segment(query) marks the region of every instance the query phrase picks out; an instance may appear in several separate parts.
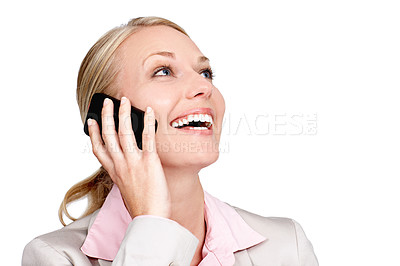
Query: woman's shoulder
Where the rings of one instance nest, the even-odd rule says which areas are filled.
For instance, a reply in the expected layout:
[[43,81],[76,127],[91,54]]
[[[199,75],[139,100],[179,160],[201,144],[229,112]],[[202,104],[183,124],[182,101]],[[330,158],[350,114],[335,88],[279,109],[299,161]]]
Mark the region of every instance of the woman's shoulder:
[[78,245],[82,243],[86,237],[89,225],[92,219],[97,213],[96,212],[87,216],[77,220],[69,224],[58,230],[44,234],[35,238],[45,242],[54,245],[62,245],[63,243],[76,244]]
[[243,219],[250,227],[263,236],[268,240],[252,248],[248,249],[249,254],[254,260],[265,261],[266,254],[269,254],[273,256],[279,254],[279,257],[287,259],[292,257],[294,261],[299,261],[301,265],[318,265],[318,262],[314,253],[313,247],[300,224],[294,219],[283,217],[265,217],[251,212],[235,206],[230,205]]
[[230,205],[243,219],[247,224],[260,233],[265,236],[270,234],[270,232],[278,232],[293,231],[297,225],[299,225],[296,221],[290,218],[282,217],[266,217],[235,206]]
[[290,218],[284,217],[267,217],[259,215],[235,206],[231,205],[247,224],[259,233],[270,240],[274,239],[285,240],[294,240],[298,245],[298,240],[306,239],[304,231],[299,223],[295,220]]
[[[23,253],[22,265],[44,265],[48,265],[46,261],[52,261],[59,260],[59,265],[75,265],[77,261],[81,263],[80,265],[85,265],[84,263],[88,262],[88,258],[80,251],[80,249],[86,237],[88,230],[90,224],[98,212],[92,214],[77,220],[66,226],[58,230],[36,237],[25,246]],[[33,260],[35,263],[31,264]]]

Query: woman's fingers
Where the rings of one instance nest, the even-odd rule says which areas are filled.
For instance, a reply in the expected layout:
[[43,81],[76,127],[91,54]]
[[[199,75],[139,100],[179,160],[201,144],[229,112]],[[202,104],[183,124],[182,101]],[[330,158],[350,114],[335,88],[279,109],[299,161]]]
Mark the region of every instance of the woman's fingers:
[[104,101],[102,111],[102,134],[105,145],[114,163],[124,160],[124,157],[121,150],[119,142],[117,133],[115,129],[115,125],[113,115],[114,111],[113,104],[112,100],[106,98]]
[[138,154],[138,150],[134,133],[132,128],[131,115],[131,107],[130,100],[125,97],[121,97],[121,105],[119,111],[119,127],[118,134],[122,150],[123,150],[125,155],[127,159],[132,158],[132,155]]
[[100,133],[98,126],[93,124],[95,121],[90,121],[89,130],[94,152],[96,156],[120,190],[127,208],[132,218],[144,214],[156,215],[169,218],[171,213],[171,207],[169,191],[161,162],[156,151],[155,130],[155,115],[153,109],[148,106],[144,118],[144,127],[142,137],[142,142],[143,152],[137,148],[134,133],[132,129],[130,114],[131,106],[129,100],[124,97],[121,101],[121,105],[119,113],[120,122],[117,135],[114,127],[113,110],[113,104],[111,100],[104,105],[102,112],[103,136],[105,145],[102,144]]
[[143,152],[148,153],[156,153],[155,138],[155,118],[153,109],[151,107],[147,107],[144,118],[144,128],[142,136],[142,144]]

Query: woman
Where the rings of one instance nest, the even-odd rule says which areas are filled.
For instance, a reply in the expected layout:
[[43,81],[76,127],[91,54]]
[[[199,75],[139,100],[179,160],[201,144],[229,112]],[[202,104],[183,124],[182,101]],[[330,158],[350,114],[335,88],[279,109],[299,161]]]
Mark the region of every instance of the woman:
[[[89,205],[83,217],[60,230],[35,238],[25,247],[22,265],[236,265],[318,265],[311,246],[299,224],[292,220],[283,218],[265,218],[220,201],[203,190],[198,175],[200,170],[216,161],[225,106],[224,99],[212,82],[213,77],[208,58],[204,56],[182,28],[167,20],[155,17],[132,19],[128,24],[114,29],[105,34],[90,50],[82,63],[78,77],[77,98],[83,122],[93,93],[101,92],[121,100],[119,129],[116,133],[112,116],[113,103],[106,98],[102,111],[102,135],[95,120],[88,120],[89,132],[94,154],[103,166],[90,177],[71,188],[66,195],[59,212],[61,222],[64,213],[71,218],[66,209],[67,203],[88,195]],[[146,111],[141,150],[137,148],[129,117],[131,105]],[[197,127],[188,123],[201,120]],[[155,134],[155,119],[158,123],[157,134]]]

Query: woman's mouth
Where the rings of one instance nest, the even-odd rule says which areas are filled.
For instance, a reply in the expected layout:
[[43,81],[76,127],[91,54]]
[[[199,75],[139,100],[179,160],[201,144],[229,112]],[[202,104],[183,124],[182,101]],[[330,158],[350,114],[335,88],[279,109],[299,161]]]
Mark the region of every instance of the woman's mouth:
[[191,131],[201,133],[205,133],[212,134],[213,119],[211,115],[206,113],[193,113],[185,116],[183,116],[171,122],[171,126],[174,128],[187,131]]

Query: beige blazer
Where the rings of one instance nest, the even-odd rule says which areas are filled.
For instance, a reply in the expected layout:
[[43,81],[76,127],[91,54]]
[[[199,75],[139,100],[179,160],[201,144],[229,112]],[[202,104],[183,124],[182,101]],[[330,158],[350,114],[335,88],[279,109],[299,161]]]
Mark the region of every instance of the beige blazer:
[[[117,255],[113,262],[88,257],[79,250],[86,237],[89,228],[94,221],[98,211],[84,218],[80,219],[61,229],[38,237],[32,240],[24,249],[22,261],[22,266],[69,266],[73,265],[84,266],[100,265],[105,266],[137,265],[144,266],[165,266],[169,265],[180,266],[189,266],[195,252],[199,240],[185,228],[176,223],[164,223],[159,219],[150,218],[138,219],[139,223],[131,222],[126,233]],[[235,252],[235,266],[318,266],[318,262],[314,254],[312,246],[299,224],[293,220],[286,218],[269,218],[260,216],[232,206],[250,227],[265,237],[266,241],[247,249]],[[155,243],[151,242],[152,250],[146,249],[144,242],[148,239],[167,234],[168,242],[161,239]],[[155,237],[148,237],[151,233]]]

